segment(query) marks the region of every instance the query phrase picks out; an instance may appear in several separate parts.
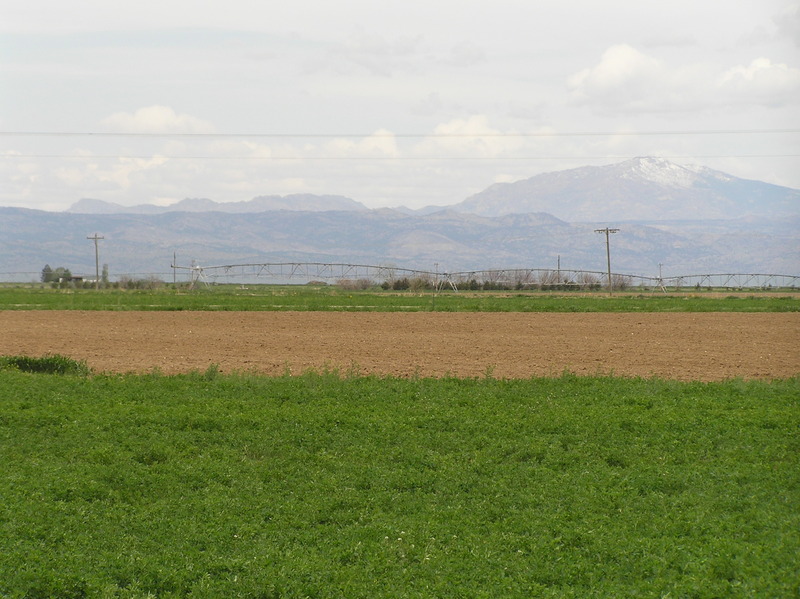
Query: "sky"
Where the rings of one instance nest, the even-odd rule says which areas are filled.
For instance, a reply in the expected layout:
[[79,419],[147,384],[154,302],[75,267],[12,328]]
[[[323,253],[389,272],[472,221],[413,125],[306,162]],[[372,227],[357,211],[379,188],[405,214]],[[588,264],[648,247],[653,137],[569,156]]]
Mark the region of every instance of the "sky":
[[740,177],[800,188],[800,2],[796,0],[414,0],[281,0],[137,0],[28,0],[0,5],[0,205],[59,211],[85,197],[123,204],[171,204],[185,198],[207,198],[220,202],[248,200],[256,196],[303,193],[344,195],[372,208],[455,204],[495,183],[522,180],[544,172],[619,162],[637,156],[660,156],[679,164],[703,165]]

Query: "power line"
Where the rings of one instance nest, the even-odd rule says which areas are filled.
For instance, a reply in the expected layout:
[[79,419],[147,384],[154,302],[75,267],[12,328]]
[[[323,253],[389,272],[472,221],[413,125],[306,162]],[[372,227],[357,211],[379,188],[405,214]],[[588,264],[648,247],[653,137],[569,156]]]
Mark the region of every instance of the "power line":
[[[158,158],[170,160],[257,161],[419,161],[525,161],[548,160],[589,160],[626,159],[635,158],[633,154],[620,155],[526,156],[363,156],[220,156],[198,155],[167,155],[161,154],[139,155],[106,154],[86,155],[64,154],[0,154],[0,159],[61,159],[84,160],[114,159],[151,160]],[[713,154],[699,155],[695,154],[675,155],[667,155],[659,154],[659,157],[667,159],[772,158],[800,157],[800,154]]]
[[393,133],[389,132],[357,133],[311,133],[287,132],[256,133],[166,132],[104,132],[82,131],[0,131],[0,137],[120,137],[143,138],[535,138],[558,137],[599,137],[634,136],[736,135],[767,134],[793,134],[800,133],[800,129],[711,129],[687,130],[599,131],[549,132],[521,132],[447,133],[438,132],[428,133]]

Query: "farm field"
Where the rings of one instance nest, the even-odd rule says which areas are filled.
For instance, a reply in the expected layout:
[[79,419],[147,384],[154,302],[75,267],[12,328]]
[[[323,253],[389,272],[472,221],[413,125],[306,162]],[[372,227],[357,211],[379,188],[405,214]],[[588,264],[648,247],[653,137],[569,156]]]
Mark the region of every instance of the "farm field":
[[215,286],[192,291],[183,286],[163,286],[153,289],[57,289],[42,285],[0,284],[0,310],[186,311],[309,311],[406,312],[429,311],[452,312],[772,312],[800,312],[800,294],[795,291],[673,291],[665,293],[642,290],[635,292],[616,293],[611,297],[606,292],[511,291],[470,291],[454,292],[448,289],[435,293],[431,291],[385,291],[377,287],[365,290],[350,290],[335,286],[289,285]]
[[800,445],[798,441],[800,380],[700,382],[573,376],[521,379],[406,378],[305,373],[299,376],[222,375],[213,369],[182,375],[62,375],[0,370],[0,454],[0,597],[366,597],[795,597],[800,581],[795,561],[800,549]]
[[[226,292],[179,296],[174,293],[36,294],[0,291],[0,597],[244,597],[253,599],[287,597],[773,597],[796,596],[800,583],[795,557],[800,551],[800,350],[800,314],[795,297],[509,297],[435,298],[391,294],[379,310],[380,294],[274,290],[257,300]],[[27,371],[42,356],[41,364],[78,365],[74,375]]]
[[312,370],[384,375],[481,377],[488,373],[501,378],[527,378],[531,376],[555,376],[567,371],[583,375],[608,374],[688,380],[719,380],[737,377],[767,379],[792,377],[800,373],[800,313],[539,313],[327,312],[85,311],[0,311],[0,355],[42,356],[51,352],[86,361],[94,371],[184,373],[216,365],[222,372],[245,371],[274,375]]

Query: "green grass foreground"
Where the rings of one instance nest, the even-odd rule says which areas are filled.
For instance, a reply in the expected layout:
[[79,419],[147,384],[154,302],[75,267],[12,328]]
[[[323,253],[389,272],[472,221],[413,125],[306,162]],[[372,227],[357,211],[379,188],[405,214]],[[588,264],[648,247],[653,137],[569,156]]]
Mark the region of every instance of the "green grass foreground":
[[770,294],[730,295],[702,292],[692,294],[640,291],[615,293],[611,298],[607,292],[592,293],[523,291],[489,292],[420,291],[347,290],[334,286],[285,285],[255,285],[244,288],[231,285],[204,287],[191,291],[183,287],[170,286],[149,290],[106,289],[97,291],[90,289],[53,289],[49,287],[0,285],[0,310],[143,310],[282,311],[289,310],[312,311],[413,311],[488,312],[800,312],[800,296],[776,291]]
[[177,376],[150,375],[88,376],[37,374],[10,368],[0,371],[0,597],[367,597],[790,597],[800,590],[797,557],[800,553],[800,380],[704,383],[574,376],[525,380],[350,377],[323,373],[271,378],[245,374],[221,375],[216,370]]

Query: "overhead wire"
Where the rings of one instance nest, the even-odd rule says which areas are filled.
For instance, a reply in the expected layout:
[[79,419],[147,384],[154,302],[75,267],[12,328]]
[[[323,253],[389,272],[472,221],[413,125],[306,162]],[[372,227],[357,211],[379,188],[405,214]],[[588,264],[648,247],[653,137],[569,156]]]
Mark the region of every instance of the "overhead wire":
[[[377,156],[209,156],[167,155],[163,154],[141,155],[108,154],[96,155],[54,154],[0,154],[0,158],[11,159],[41,159],[99,160],[104,159],[147,160],[159,159],[172,160],[253,161],[449,161],[523,161],[546,160],[584,160],[629,159],[636,156],[632,154],[618,155],[582,155],[560,156],[555,155],[541,156]],[[670,159],[768,158],[785,158],[800,157],[800,154],[694,154],[672,155],[658,154],[659,158]]]
[[800,129],[781,128],[777,129],[703,129],[695,130],[593,131],[550,131],[528,132],[480,132],[476,133],[456,132],[410,133],[394,133],[386,131],[378,131],[370,133],[354,132],[303,133],[299,132],[252,132],[248,133],[230,132],[134,132],[68,131],[0,131],[0,137],[92,137],[187,138],[373,138],[377,137],[394,138],[526,138],[549,137],[587,137],[696,135],[791,134],[800,133]]

